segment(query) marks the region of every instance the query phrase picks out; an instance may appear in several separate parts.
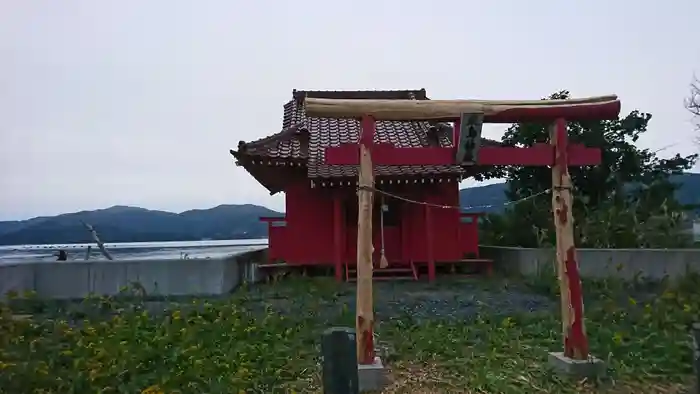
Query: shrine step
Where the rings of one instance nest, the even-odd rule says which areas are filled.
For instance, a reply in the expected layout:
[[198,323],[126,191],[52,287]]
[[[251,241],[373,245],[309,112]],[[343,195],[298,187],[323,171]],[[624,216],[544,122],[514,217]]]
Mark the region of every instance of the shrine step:
[[[409,268],[375,268],[373,271],[373,280],[381,281],[400,280],[416,280],[415,273],[413,269]],[[348,268],[346,278],[348,281],[353,282],[357,280],[357,268]]]

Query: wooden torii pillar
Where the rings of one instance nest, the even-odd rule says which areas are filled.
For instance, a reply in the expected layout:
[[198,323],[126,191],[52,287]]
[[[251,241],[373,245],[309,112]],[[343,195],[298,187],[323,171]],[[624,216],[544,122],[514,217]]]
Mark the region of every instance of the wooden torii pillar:
[[[306,112],[309,117],[344,118],[361,118],[361,133],[358,144],[348,144],[326,149],[324,163],[332,165],[359,165],[357,272],[357,302],[356,319],[358,363],[373,364],[375,357],[373,335],[374,317],[373,313],[372,206],[375,165],[451,165],[455,164],[545,166],[552,166],[552,203],[557,237],[556,256],[561,298],[564,356],[576,359],[588,359],[588,344],[584,325],[582,292],[573,234],[571,182],[567,167],[600,164],[601,154],[599,149],[568,143],[566,121],[616,119],[622,106],[615,95],[583,99],[520,101],[431,100],[353,100],[306,98]],[[453,147],[397,148],[389,144],[374,144],[375,125],[377,120],[404,121],[449,121],[455,123],[455,140],[460,142]],[[482,123],[518,123],[523,122],[544,122],[553,124],[550,133],[550,144],[538,144],[529,148],[509,147],[478,147]],[[465,157],[464,144],[472,148],[468,163],[456,161]],[[464,134],[467,127],[471,127],[469,136]]]

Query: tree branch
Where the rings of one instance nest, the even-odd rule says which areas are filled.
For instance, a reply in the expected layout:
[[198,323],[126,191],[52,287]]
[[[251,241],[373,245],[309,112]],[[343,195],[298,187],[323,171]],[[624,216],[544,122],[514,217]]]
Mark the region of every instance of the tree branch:
[[[697,131],[700,133],[700,80],[696,77],[694,77],[690,85],[690,93],[689,97],[685,101],[685,105],[689,112],[690,111],[693,116],[693,120]],[[696,138],[696,142],[700,144],[700,134]]]

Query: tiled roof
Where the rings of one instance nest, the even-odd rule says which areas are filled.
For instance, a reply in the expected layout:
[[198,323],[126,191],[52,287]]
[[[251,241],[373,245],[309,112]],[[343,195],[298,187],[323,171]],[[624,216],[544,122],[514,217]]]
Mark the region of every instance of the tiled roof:
[[302,149],[302,140],[301,135],[307,131],[302,128],[303,124],[297,123],[293,124],[291,119],[287,115],[288,112],[294,112],[294,101],[288,103],[284,106],[285,112],[282,131],[272,135],[247,143],[243,141],[239,142],[238,152],[252,155],[269,157],[274,158],[306,158],[307,154]]
[[[240,144],[238,154],[243,150],[246,154],[277,158],[292,158],[307,159],[308,176],[312,178],[349,177],[357,175],[357,166],[347,165],[324,165],[325,148],[348,144],[359,143],[360,121],[353,119],[318,118],[307,118],[304,109],[304,97],[359,99],[427,99],[425,90],[390,91],[294,91],[292,100],[284,105],[282,131],[276,134],[253,142]],[[440,125],[434,126],[428,122],[420,121],[401,122],[395,121],[377,121],[374,143],[390,143],[396,147],[413,148],[433,146],[452,147],[452,128]],[[376,175],[401,175],[462,174],[464,169],[457,165],[408,165],[404,166],[376,166]]]

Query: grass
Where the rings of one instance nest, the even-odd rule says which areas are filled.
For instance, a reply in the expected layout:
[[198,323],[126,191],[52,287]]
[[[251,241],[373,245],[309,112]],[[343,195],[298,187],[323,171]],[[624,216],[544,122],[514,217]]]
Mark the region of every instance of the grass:
[[[308,393],[321,392],[318,361],[320,332],[332,325],[353,326],[354,308],[341,302],[351,296],[352,287],[339,287],[330,279],[293,279],[270,286],[242,289],[227,298],[178,300],[164,311],[138,297],[125,301],[119,298],[89,298],[78,304],[47,303],[27,297],[3,306],[0,316],[0,393]],[[560,323],[556,307],[545,313],[517,313],[506,316],[485,307],[468,320],[442,319],[419,319],[408,315],[377,322],[377,342],[387,350],[393,382],[385,393],[679,393],[690,388],[692,364],[687,325],[700,317],[700,281],[693,277],[677,286],[609,281],[585,282],[587,326],[592,353],[608,362],[609,377],[601,381],[576,381],[549,373],[546,364],[547,351],[561,350]],[[526,287],[529,291],[556,297],[556,285],[549,277],[520,281],[500,279],[494,282],[478,282],[487,289]],[[12,314],[32,312],[33,318],[19,320]],[[444,285],[459,288],[465,282],[452,282]],[[439,285],[425,285],[427,291]]]

